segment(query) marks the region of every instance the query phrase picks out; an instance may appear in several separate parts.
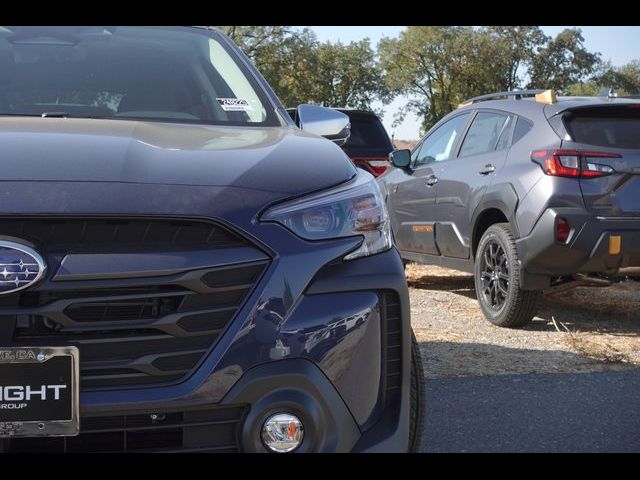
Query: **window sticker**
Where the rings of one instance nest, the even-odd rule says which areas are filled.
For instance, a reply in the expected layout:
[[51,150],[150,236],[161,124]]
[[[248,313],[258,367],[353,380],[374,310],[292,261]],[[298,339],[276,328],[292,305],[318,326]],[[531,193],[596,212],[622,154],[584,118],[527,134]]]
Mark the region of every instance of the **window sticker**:
[[252,110],[252,108],[246,100],[238,98],[217,98],[217,100],[221,106],[224,111],[239,111],[244,112]]

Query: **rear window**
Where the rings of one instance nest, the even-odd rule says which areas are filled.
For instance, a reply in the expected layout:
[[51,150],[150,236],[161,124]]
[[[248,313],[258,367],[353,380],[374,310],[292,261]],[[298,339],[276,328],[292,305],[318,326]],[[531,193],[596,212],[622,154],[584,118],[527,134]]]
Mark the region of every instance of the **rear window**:
[[605,107],[575,110],[567,113],[564,118],[568,132],[575,142],[598,146],[635,149],[640,148],[640,108],[634,107],[626,107]]
[[346,146],[356,148],[387,149],[391,152],[392,146],[389,137],[383,125],[377,117],[367,116],[360,116],[350,115],[351,129],[351,134]]

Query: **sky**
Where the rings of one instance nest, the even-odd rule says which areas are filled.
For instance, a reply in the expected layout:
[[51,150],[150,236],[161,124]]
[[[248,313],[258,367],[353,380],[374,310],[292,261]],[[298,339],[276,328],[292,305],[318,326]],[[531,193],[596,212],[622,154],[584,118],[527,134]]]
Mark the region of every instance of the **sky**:
[[[640,59],[640,26],[631,27],[611,26],[577,26],[582,30],[586,48],[591,51],[601,52],[603,60],[610,60],[614,66],[622,65],[634,59]],[[319,41],[340,41],[344,43],[369,38],[375,47],[382,37],[397,37],[405,27],[401,26],[311,26],[310,28],[315,32]],[[385,111],[383,122],[388,132],[395,135],[395,138],[409,140],[418,139],[420,122],[413,114],[408,115],[403,123],[394,129],[392,125],[394,113],[406,102],[406,98],[398,96],[390,105],[382,107]],[[541,26],[542,30],[549,36],[554,36],[562,30],[574,26]],[[377,109],[382,105],[378,103],[372,106]]]

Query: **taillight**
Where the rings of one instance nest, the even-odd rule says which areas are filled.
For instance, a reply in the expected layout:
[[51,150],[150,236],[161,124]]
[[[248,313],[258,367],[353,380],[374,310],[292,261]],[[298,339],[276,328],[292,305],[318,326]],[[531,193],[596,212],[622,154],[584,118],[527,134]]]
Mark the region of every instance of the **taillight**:
[[590,178],[601,177],[613,174],[616,171],[610,166],[594,162],[593,159],[602,158],[621,158],[621,156],[613,153],[592,151],[562,150],[538,150],[532,152],[531,159],[536,163],[540,164],[546,174],[551,176],[555,176],[577,178]]
[[389,166],[389,162],[388,158],[384,157],[353,157],[352,159],[356,165],[361,165],[365,164],[370,168],[364,168],[375,176],[377,177],[385,172]]

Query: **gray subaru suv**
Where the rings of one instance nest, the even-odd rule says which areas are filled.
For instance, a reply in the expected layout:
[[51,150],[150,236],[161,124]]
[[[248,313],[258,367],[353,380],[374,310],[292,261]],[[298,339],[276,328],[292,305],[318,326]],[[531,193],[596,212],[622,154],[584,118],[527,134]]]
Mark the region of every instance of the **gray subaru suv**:
[[523,326],[533,319],[542,291],[556,291],[584,285],[605,286],[610,284],[612,276],[640,265],[640,100],[609,95],[605,97],[557,97],[552,90],[525,90],[485,95],[469,100],[439,121],[412,150],[398,150],[390,154],[394,169],[379,178],[389,207],[394,237],[404,260],[444,266],[474,273],[476,293],[483,313],[494,324],[505,327]]

